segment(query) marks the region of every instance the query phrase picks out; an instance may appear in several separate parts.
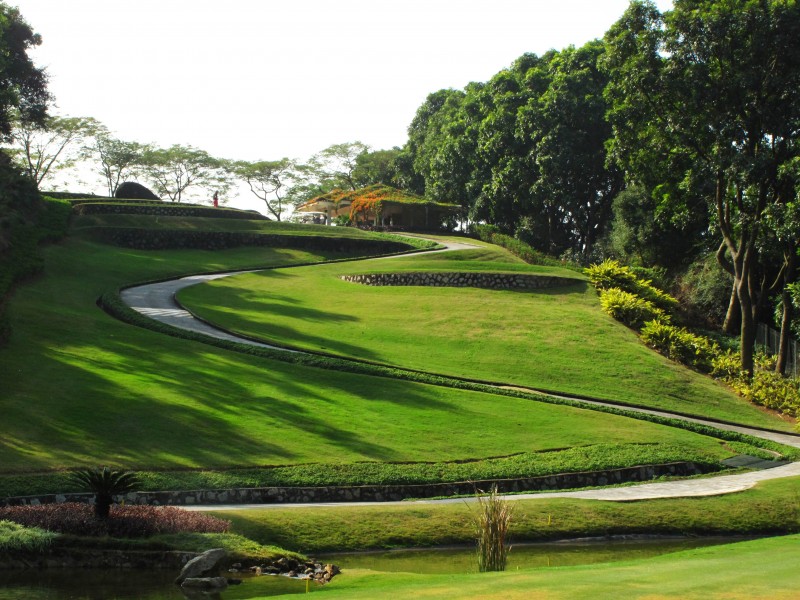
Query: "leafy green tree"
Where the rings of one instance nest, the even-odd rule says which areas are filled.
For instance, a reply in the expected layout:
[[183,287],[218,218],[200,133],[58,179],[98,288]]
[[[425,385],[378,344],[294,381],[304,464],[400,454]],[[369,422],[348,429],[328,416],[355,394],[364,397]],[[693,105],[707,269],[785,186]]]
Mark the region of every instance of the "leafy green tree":
[[119,185],[128,178],[134,176],[141,167],[143,154],[148,150],[148,146],[135,142],[129,142],[117,139],[111,136],[107,130],[101,130],[95,137],[92,145],[88,150],[96,157],[100,164],[99,172],[106,184],[109,197],[113,197]]
[[397,158],[401,151],[398,147],[386,150],[368,151],[357,155],[355,167],[352,174],[352,178],[357,188],[365,187],[376,184],[382,184],[397,187],[396,173],[397,169],[396,164]]
[[606,93],[612,106],[609,114],[614,130],[612,154],[631,179],[653,173],[653,165],[677,162],[685,167],[680,188],[704,191],[707,204],[716,214],[716,223],[732,268],[741,321],[742,370],[752,374],[756,318],[763,286],[757,278],[758,242],[764,232],[766,209],[777,201],[777,174],[781,165],[797,153],[800,143],[800,8],[794,0],[748,0],[733,3],[726,0],[676,0],[674,10],[661,15],[652,2],[636,0],[606,35],[606,63],[612,76]]
[[359,166],[358,161],[359,157],[369,152],[370,147],[359,141],[331,145],[318,153],[309,164],[316,170],[315,177],[324,187],[332,189],[336,188],[356,190],[359,186],[355,176]]
[[[549,77],[547,88],[540,96],[532,98],[522,115],[522,130],[532,142],[531,156],[535,164],[535,179],[531,187],[533,205],[558,207],[557,220],[563,231],[563,245],[551,244],[550,251],[558,254],[568,249],[577,254],[588,254],[602,235],[611,216],[612,201],[622,188],[622,174],[615,165],[607,166],[606,140],[611,136],[611,129],[605,118],[607,107],[603,94],[608,77],[597,65],[605,50],[602,42],[592,41],[580,48],[570,47],[552,55],[548,63]],[[533,127],[528,131],[525,116],[534,112]]]
[[238,161],[230,164],[228,170],[230,174],[246,182],[254,195],[265,203],[267,210],[274,216],[276,220],[281,221],[282,215],[286,208],[286,199],[283,191],[290,187],[297,177],[296,162],[287,158],[274,161],[262,161],[254,162]]
[[6,137],[10,136],[15,122],[37,125],[43,125],[47,114],[47,110],[51,97],[47,90],[45,70],[35,67],[27,54],[28,50],[41,44],[41,36],[35,33],[22,17],[18,9],[0,2],[0,136]]
[[173,144],[170,148],[146,148],[142,154],[139,163],[142,175],[153,185],[157,194],[163,197],[167,197],[173,202],[181,202],[187,190],[193,186],[217,191],[229,188],[229,180],[222,161],[211,156],[205,150]]
[[49,116],[41,126],[17,118],[11,135],[12,145],[10,151],[11,155],[37,187],[48,177],[58,171],[72,167],[85,156],[85,147],[87,142],[100,131],[102,127],[94,118]]
[[70,475],[74,483],[95,494],[94,514],[97,518],[108,519],[110,512],[110,508],[113,503],[113,496],[130,492],[140,483],[135,474],[127,471],[110,469],[106,467],[100,468],[89,468],[77,471]]

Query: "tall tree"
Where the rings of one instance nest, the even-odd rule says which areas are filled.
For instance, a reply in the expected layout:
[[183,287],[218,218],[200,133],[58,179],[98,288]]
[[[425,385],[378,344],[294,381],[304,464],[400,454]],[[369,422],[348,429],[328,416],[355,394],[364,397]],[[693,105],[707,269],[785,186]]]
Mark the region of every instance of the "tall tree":
[[142,158],[148,146],[135,142],[129,142],[117,139],[111,136],[107,130],[101,130],[95,138],[91,150],[96,156],[100,164],[99,172],[106,184],[109,197],[113,197],[119,185],[128,177],[133,177],[141,166]]
[[286,208],[285,190],[296,180],[296,162],[287,158],[274,161],[263,161],[253,162],[239,161],[232,163],[229,167],[229,171],[232,175],[245,181],[254,195],[265,203],[267,209],[278,221],[282,221],[282,215]]
[[35,185],[39,187],[44,180],[58,171],[72,167],[85,156],[85,143],[102,129],[100,125],[94,118],[49,116],[41,126],[17,118],[11,135],[12,145],[9,152]]
[[228,189],[229,183],[222,161],[211,156],[205,150],[173,144],[170,148],[147,148],[142,154],[140,161],[142,175],[152,183],[157,193],[163,197],[167,197],[174,202],[181,202],[187,190],[192,187],[204,188],[212,192]]
[[311,162],[316,165],[317,170],[316,177],[321,182],[328,182],[331,189],[338,188],[354,190],[359,187],[354,175],[358,168],[358,160],[360,156],[369,152],[369,146],[358,141],[331,145],[318,153]]
[[43,125],[47,114],[48,103],[51,99],[46,86],[46,76],[44,70],[36,67],[27,54],[28,50],[41,44],[41,36],[35,33],[22,17],[18,9],[0,2],[0,136],[6,137],[10,135],[15,121],[27,124]]
[[765,280],[757,279],[758,241],[765,227],[764,219],[767,208],[775,202],[779,167],[797,151],[800,132],[800,8],[795,0],[675,0],[674,10],[661,15],[652,2],[636,0],[606,35],[608,66],[612,76],[607,92],[612,103],[610,115],[614,129],[613,154],[631,178],[678,154],[686,166],[683,182],[686,186],[708,190],[706,200],[713,209],[734,278],[734,286],[741,319],[741,353],[743,370],[752,374],[756,318],[759,302],[766,288]]

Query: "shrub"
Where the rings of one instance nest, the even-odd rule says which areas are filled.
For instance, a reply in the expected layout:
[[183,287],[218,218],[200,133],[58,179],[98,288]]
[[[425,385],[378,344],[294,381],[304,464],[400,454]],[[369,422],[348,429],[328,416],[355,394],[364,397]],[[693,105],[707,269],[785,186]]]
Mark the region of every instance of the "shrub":
[[41,552],[47,548],[57,535],[37,527],[27,527],[11,521],[4,520],[0,520],[0,552]]
[[200,513],[167,506],[160,507],[148,506],[112,506],[108,519],[98,519],[94,517],[92,505],[78,503],[63,503],[34,506],[13,506],[0,508],[0,519],[12,521],[26,527],[37,527],[53,532],[84,536],[104,536],[134,538],[148,537],[158,534],[183,533],[223,533],[228,531],[230,524],[226,521]]
[[96,516],[103,519],[108,518],[114,495],[122,494],[132,491],[138,484],[138,477],[131,472],[110,469],[106,467],[85,469],[77,471],[71,475],[72,481],[95,494],[94,512]]
[[652,285],[651,281],[638,278],[630,267],[624,266],[615,260],[607,259],[601,263],[595,264],[585,269],[584,272],[598,291],[616,288],[637,296],[651,303],[663,311],[669,313],[674,312],[678,305],[678,301],[673,297]]
[[713,361],[721,352],[718,345],[705,337],[694,334],[683,328],[677,327],[665,322],[653,320],[646,323],[641,331],[642,340],[648,345],[668,357],[696,369],[707,373],[713,370]]
[[472,225],[471,232],[479,239],[502,247],[529,264],[549,266],[559,266],[571,268],[574,266],[551,257],[535,249],[525,242],[510,236],[501,233],[497,227],[490,225]]
[[630,327],[638,331],[644,326],[645,322],[655,320],[664,320],[668,318],[661,309],[657,308],[654,304],[635,295],[617,288],[601,290],[600,297],[601,307],[606,313]]
[[756,368],[752,378],[748,378],[746,373],[741,370],[739,353],[730,350],[714,359],[712,375],[726,382],[739,394],[752,403],[774,410],[793,417],[800,417],[800,380],[787,378],[774,371],[776,357],[759,354],[756,358]]

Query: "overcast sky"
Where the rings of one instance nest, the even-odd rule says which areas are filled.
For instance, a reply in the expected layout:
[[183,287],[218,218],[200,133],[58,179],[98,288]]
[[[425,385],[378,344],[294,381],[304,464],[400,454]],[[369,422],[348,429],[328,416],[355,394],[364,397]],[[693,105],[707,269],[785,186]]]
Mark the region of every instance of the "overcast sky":
[[[303,160],[332,144],[359,140],[378,150],[404,144],[409,123],[428,94],[443,88],[462,88],[471,81],[485,81],[527,51],[539,54],[600,37],[626,9],[628,0],[215,0],[5,0],[15,6],[44,42],[31,53],[36,64],[47,68],[50,89],[57,101],[56,115],[96,117],[121,139],[165,146],[176,144],[195,146],[223,159],[272,160],[286,156]],[[670,0],[657,0],[660,9],[670,8]]]

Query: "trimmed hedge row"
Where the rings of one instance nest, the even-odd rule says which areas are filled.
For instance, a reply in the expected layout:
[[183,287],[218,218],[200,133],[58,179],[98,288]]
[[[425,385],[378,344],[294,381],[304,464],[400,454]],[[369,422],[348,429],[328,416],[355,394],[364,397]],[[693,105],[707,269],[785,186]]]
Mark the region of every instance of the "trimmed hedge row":
[[73,210],[80,215],[103,214],[141,214],[157,216],[207,217],[252,220],[270,220],[259,212],[241,210],[177,204],[153,201],[146,202],[140,201],[121,201],[116,200],[112,202],[98,202],[76,203]]
[[224,533],[229,530],[230,522],[198,512],[188,511],[175,507],[131,506],[111,506],[109,519],[98,519],[94,514],[93,507],[88,504],[69,502],[34,506],[10,506],[0,508],[0,518],[27,527],[36,527],[51,532],[84,536],[107,536],[129,538],[143,538],[161,534],[184,533]]
[[[792,460],[800,459],[800,450],[771,441],[732,431],[727,431],[694,422],[626,410],[625,406],[639,408],[616,401],[618,407],[594,405],[588,405],[581,400],[606,402],[610,401],[573,394],[566,394],[558,390],[532,389],[528,392],[502,388],[503,383],[455,378],[368,362],[300,352],[291,352],[228,341],[181,329],[150,319],[127,306],[122,300],[119,290],[105,293],[98,301],[99,306],[112,316],[130,324],[178,338],[202,342],[219,348],[287,363],[370,376],[396,379],[438,386],[475,391],[597,411],[673,427],[728,441],[741,442],[760,448],[770,450]],[[696,418],[695,414],[680,415]]]
[[490,225],[473,225],[470,230],[477,238],[483,241],[497,245],[504,248],[528,264],[548,266],[562,267],[580,271],[581,269],[570,263],[549,256],[533,248],[529,245],[511,236],[500,233],[497,227]]
[[248,232],[176,230],[159,230],[132,228],[99,227],[90,229],[88,234],[93,240],[117,246],[147,250],[186,249],[221,250],[244,246],[257,246],[282,247],[315,251],[348,252],[364,251],[370,254],[387,254],[407,251],[415,246],[411,243],[397,240],[299,235],[271,234]]

